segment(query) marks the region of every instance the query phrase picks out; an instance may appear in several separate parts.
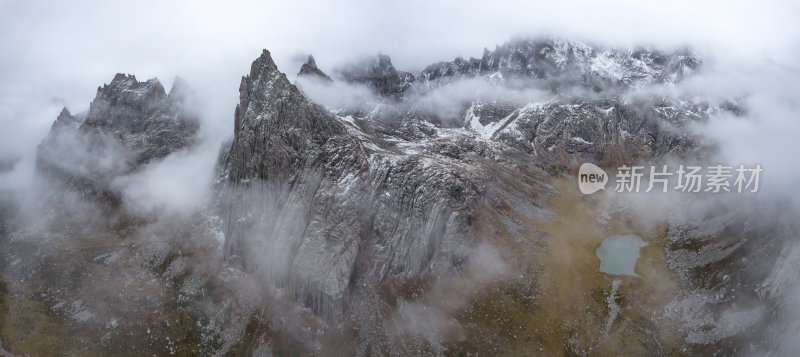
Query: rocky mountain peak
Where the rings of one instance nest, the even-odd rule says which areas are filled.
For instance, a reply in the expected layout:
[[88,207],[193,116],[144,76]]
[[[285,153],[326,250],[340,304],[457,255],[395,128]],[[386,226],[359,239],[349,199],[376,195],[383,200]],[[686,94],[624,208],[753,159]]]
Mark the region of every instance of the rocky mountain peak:
[[[463,154],[454,145],[445,150],[449,156],[439,154],[438,148],[430,148],[431,154],[410,155],[380,148],[382,134],[345,120],[309,100],[278,71],[267,52],[254,61],[250,74],[242,79],[239,104],[235,118],[235,138],[228,152],[223,154],[224,165],[218,183],[220,217],[225,217],[225,257],[231,262],[240,263],[247,271],[257,271],[282,286],[327,321],[342,321],[347,296],[357,284],[356,276],[381,281],[395,275],[412,274],[433,270],[457,270],[465,258],[466,247],[475,238],[470,230],[474,210],[479,202],[480,183],[485,179],[481,168],[452,166],[449,160]],[[401,93],[403,76],[394,69],[388,56],[379,55],[351,69],[349,80],[360,81],[385,94]]]
[[143,82],[138,81],[135,76],[118,73],[111,82],[99,88],[95,99],[91,102],[89,112],[85,123],[90,126],[110,126],[115,127],[129,125],[132,120],[132,116],[152,115],[156,112],[169,110],[169,103],[166,91],[156,77]]
[[74,189],[89,192],[105,192],[113,178],[136,170],[142,165],[152,160],[162,158],[195,142],[199,121],[183,109],[177,98],[179,93],[188,91],[178,79],[173,90],[174,96],[168,96],[161,83],[155,78],[140,83],[135,76],[118,73],[111,82],[100,87],[84,119],[74,116],[65,108],[61,111],[48,136],[37,149],[37,169],[40,174],[56,179]]
[[251,64],[251,68],[249,74],[243,77],[241,81],[239,90],[240,94],[240,104],[237,109],[247,110],[251,101],[256,89],[262,92],[258,95],[264,95],[269,96],[258,101],[263,103],[270,102],[280,97],[288,95],[293,87],[284,74],[278,70],[268,50],[264,49],[261,55]]
[[68,109],[64,107],[53,124],[51,128],[51,132],[56,131],[61,129],[59,128],[64,128],[77,129],[81,123],[79,119],[72,115]]
[[70,111],[66,108],[68,107],[63,107],[62,110],[57,118],[57,120],[61,120],[65,118],[70,118],[72,117]]
[[[285,74],[279,71],[269,52],[265,50],[252,64],[250,74],[242,78],[240,86],[240,101],[235,110],[234,141],[231,151],[232,167],[233,169],[231,179],[241,179],[256,176],[266,176],[273,165],[282,166],[283,172],[290,171],[285,165],[296,165],[300,155],[324,145],[330,138],[347,133],[342,124],[323,108],[317,104],[310,101],[288,80]],[[263,139],[277,146],[285,146],[291,149],[282,152],[265,162],[260,155],[253,154],[265,150]]]
[[327,75],[318,68],[315,61],[314,57],[309,54],[307,62],[302,65],[297,75],[299,77],[305,77],[319,79],[328,82],[334,81]]
[[75,118],[66,107],[64,107],[59,114],[55,122],[54,121],[54,125],[59,124],[65,124],[70,123],[77,122]]
[[349,82],[363,84],[374,90],[380,96],[398,99],[402,98],[403,93],[408,89],[415,78],[412,74],[396,70],[392,63],[391,58],[387,55],[378,52],[375,58],[367,59],[352,65],[341,71],[342,77]]
[[167,95],[163,86],[157,78],[153,78],[143,82],[138,81],[134,75],[130,74],[117,73],[110,83],[98,88],[98,96],[106,98],[112,98],[130,93],[146,95],[151,95],[155,98],[163,98]]
[[283,75],[278,69],[273,59],[272,59],[270,51],[263,49],[261,55],[251,64],[251,68],[249,74],[242,78],[247,80],[255,81],[262,77],[278,76]]
[[376,55],[374,63],[370,66],[370,70],[379,73],[384,73],[389,74],[389,72],[395,70],[392,64],[391,59],[388,55],[383,54],[382,52],[378,52],[378,54]]
[[424,69],[420,75],[428,87],[434,87],[461,77],[490,76],[508,79],[512,78],[550,81],[551,86],[555,89],[563,87],[582,86],[598,91],[613,88],[619,88],[650,83],[673,83],[679,81],[686,75],[698,69],[702,61],[685,49],[665,51],[641,47],[637,48],[611,48],[598,45],[552,38],[515,39],[497,47],[492,51],[485,48],[480,59],[471,58],[467,60],[460,57],[448,62],[441,62],[431,65]]

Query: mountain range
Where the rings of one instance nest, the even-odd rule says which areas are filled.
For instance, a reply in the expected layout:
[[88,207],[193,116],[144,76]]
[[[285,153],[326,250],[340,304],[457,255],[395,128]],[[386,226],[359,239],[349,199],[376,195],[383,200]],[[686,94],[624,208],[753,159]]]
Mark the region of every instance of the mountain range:
[[[0,318],[2,349],[32,355],[53,347],[76,354],[420,355],[514,355],[530,353],[574,355],[597,353],[672,355],[707,353],[727,355],[769,344],[768,328],[755,333],[780,311],[779,277],[768,280],[787,233],[796,229],[790,212],[777,212],[768,220],[754,220],[747,209],[732,209],[730,196],[688,198],[675,207],[668,197],[642,203],[633,198],[604,194],[582,196],[574,175],[584,161],[614,172],[618,166],[708,162],[716,147],[694,129],[721,114],[739,116],[747,110],[734,98],[723,101],[673,90],[704,69],[704,60],[689,49],[614,48],[550,38],[513,40],[473,58],[431,63],[418,74],[397,70],[385,53],[328,70],[310,55],[292,83],[264,49],[242,80],[232,122],[232,138],[219,149],[209,201],[203,211],[179,218],[146,215],[130,208],[119,180],[145,171],[172,155],[194,151],[200,144],[201,114],[192,108],[191,86],[179,79],[168,93],[157,79],[143,81],[121,73],[99,89],[87,112],[73,115],[65,107],[38,148],[36,160],[37,196],[17,211],[4,213],[0,307],[12,317]],[[601,274],[593,251],[605,235],[637,233],[647,241],[634,278]],[[351,95],[357,100],[329,100]]]

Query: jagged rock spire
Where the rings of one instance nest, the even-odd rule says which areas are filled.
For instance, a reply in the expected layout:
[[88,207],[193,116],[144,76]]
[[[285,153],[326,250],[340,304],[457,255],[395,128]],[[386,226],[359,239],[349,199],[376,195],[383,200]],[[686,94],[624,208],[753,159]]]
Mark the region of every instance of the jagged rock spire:
[[113,178],[133,171],[149,161],[162,158],[195,142],[199,123],[196,118],[182,111],[167,95],[161,83],[155,78],[142,82],[138,81],[135,76],[117,73],[111,82],[99,87],[88,113],[77,118],[64,107],[53,125],[48,136],[37,149],[37,169],[40,174],[66,183],[68,187],[90,193],[104,192]]
[[306,77],[311,78],[320,79],[326,82],[334,82],[331,78],[319,69],[316,64],[314,57],[309,54],[307,62],[302,65],[297,75],[299,77]]
[[[234,129],[234,140],[231,150],[231,158],[234,162],[230,179],[244,179],[256,176],[271,176],[284,175],[292,170],[288,165],[297,164],[297,157],[309,150],[316,150],[332,137],[343,135],[346,131],[342,124],[323,108],[307,99],[287,78],[285,74],[279,71],[267,49],[252,63],[249,75],[243,77],[240,86],[240,102],[236,107]],[[274,158],[267,163],[258,159],[270,149],[274,151],[268,154]],[[287,150],[276,150],[287,145]]]

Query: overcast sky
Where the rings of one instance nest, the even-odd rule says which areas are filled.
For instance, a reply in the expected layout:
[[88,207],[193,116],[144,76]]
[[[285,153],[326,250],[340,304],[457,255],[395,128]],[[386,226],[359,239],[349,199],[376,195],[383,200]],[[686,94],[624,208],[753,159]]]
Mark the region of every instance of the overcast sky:
[[551,35],[623,46],[645,44],[671,47],[686,44],[716,60],[743,64],[742,71],[757,71],[762,66],[774,66],[796,74],[799,70],[796,62],[800,32],[796,15],[800,9],[796,1],[595,1],[510,2],[506,1],[331,1],[327,2],[183,1],[0,1],[0,156],[21,156],[30,163],[35,149],[64,105],[74,113],[87,110],[98,86],[111,80],[116,72],[134,73],[141,80],[157,76],[168,89],[176,75],[184,76],[206,99],[206,126],[217,132],[231,132],[240,78],[249,70],[249,64],[265,47],[271,51],[282,71],[293,77],[299,68],[298,57],[312,52],[323,71],[349,60],[380,51],[391,56],[396,68],[415,71],[433,62],[459,56],[480,56],[484,47],[491,48],[515,36]]

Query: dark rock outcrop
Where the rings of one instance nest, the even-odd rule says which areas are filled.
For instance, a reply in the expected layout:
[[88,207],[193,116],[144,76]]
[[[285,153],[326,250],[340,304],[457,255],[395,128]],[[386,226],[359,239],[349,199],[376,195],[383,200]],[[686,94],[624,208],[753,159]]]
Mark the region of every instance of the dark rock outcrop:
[[309,55],[307,62],[302,65],[297,75],[299,77],[306,77],[320,80],[324,82],[333,82],[333,80],[327,75],[317,67],[315,60],[313,56]]

